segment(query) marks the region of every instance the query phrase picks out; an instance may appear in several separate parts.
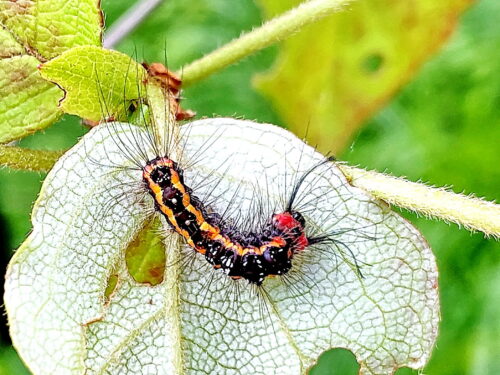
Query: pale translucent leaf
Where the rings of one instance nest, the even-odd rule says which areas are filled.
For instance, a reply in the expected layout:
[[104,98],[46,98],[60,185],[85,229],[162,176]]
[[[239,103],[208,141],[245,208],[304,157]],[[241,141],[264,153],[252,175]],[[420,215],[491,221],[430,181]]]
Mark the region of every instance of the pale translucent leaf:
[[[147,146],[147,132],[122,123],[96,127],[78,144],[61,158],[47,177],[33,213],[33,231],[11,261],[7,275],[5,300],[14,344],[34,374],[303,374],[326,349],[343,346],[354,352],[364,374],[390,374],[401,365],[420,369],[428,359],[436,338],[439,313],[436,264],[428,246],[416,229],[386,206],[347,184],[341,173],[333,164],[318,169],[307,178],[300,193],[304,203],[303,212],[310,226],[320,231],[341,230],[336,239],[346,242],[361,266],[363,279],[333,245],[319,252],[309,248],[302,261],[294,263],[292,285],[286,285],[277,277],[263,283],[269,297],[259,299],[244,280],[233,282],[220,272],[211,269],[201,255],[178,245],[179,235],[172,234],[166,237],[167,265],[163,282],[153,287],[135,282],[125,267],[124,250],[152,211],[153,201],[142,188],[140,170],[109,168],[104,165],[134,166],[122,149],[134,154],[140,149],[151,158],[156,155]],[[206,119],[182,127],[182,161],[186,162],[185,178],[202,200],[212,202],[212,208],[220,212],[230,204],[228,214],[249,219],[249,212],[260,206],[267,216],[290,192],[290,182],[324,158],[287,131],[273,126],[231,119]],[[105,296],[109,274],[119,274],[119,281],[113,293]]]

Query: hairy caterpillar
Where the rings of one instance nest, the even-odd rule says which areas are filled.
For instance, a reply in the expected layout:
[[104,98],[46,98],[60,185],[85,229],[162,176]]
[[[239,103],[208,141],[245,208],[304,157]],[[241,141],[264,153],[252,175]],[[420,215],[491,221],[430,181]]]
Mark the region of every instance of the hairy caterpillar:
[[[57,164],[47,179],[35,212],[34,230],[25,250],[20,250],[8,276],[9,293],[6,299],[11,311],[22,311],[29,321],[26,327],[15,319],[10,320],[17,342],[22,344],[34,337],[55,353],[71,345],[86,356],[85,368],[96,369],[111,365],[110,373],[122,373],[149,364],[152,373],[169,373],[173,365],[192,373],[255,374],[274,373],[278,374],[303,373],[323,351],[334,346],[350,347],[371,368],[385,366],[386,347],[379,348],[382,341],[399,343],[415,335],[415,326],[426,334],[435,330],[436,315],[431,315],[433,324],[419,324],[419,306],[434,306],[437,300],[435,290],[425,287],[436,280],[430,252],[414,229],[401,220],[386,207],[360,191],[351,188],[335,166],[292,134],[274,126],[232,119],[217,118],[197,121],[180,126],[179,152],[172,147],[166,152],[150,140],[155,139],[150,129],[123,123],[102,124],[94,129]],[[181,166],[185,184],[203,204],[209,214],[219,213],[228,229],[235,228],[241,233],[260,231],[274,214],[286,212],[288,203],[304,217],[306,238],[324,237],[329,239],[295,252],[292,269],[281,277],[266,277],[261,285],[231,278],[217,270],[189,246],[166,246],[165,280],[154,287],[134,280],[132,272],[124,263],[124,250],[153,213],[154,201],[144,183],[143,176],[146,163],[167,154]],[[118,274],[118,282],[107,303],[102,300],[106,281],[112,271]],[[362,266],[363,280],[353,266],[357,258],[370,266]],[[26,349],[23,355],[33,367],[38,359]],[[181,236],[170,231],[169,239],[176,242]],[[50,372],[58,372],[60,364],[52,362]],[[411,351],[425,349],[419,340]],[[255,300],[255,289],[266,298]],[[406,357],[395,364],[412,363]],[[86,339],[81,345],[82,329]]]
[[[166,157],[159,157],[148,162],[143,170],[143,177],[149,192],[155,200],[155,206],[166,218],[171,227],[185,239],[194,250],[205,256],[206,260],[216,269],[221,269],[230,277],[235,280],[242,278],[260,286],[266,277],[286,274],[292,266],[292,260],[295,253],[303,251],[309,246],[322,240],[324,238],[307,238],[305,231],[306,222],[302,214],[292,209],[294,194],[290,199],[284,212],[276,213],[257,231],[243,232],[236,228],[229,229],[223,218],[217,213],[209,213],[201,200],[192,194],[192,189],[185,185],[182,171],[176,162]],[[301,179],[293,190],[298,191]],[[306,175],[318,167],[314,166]]]
[[[145,189],[153,197],[155,210],[163,215],[171,229],[180,234],[187,244],[198,253],[204,255],[206,260],[215,269],[220,269],[233,280],[244,279],[250,283],[260,286],[267,277],[286,275],[291,268],[294,255],[315,244],[336,241],[329,235],[314,236],[306,232],[306,221],[302,213],[293,206],[302,184],[308,175],[320,167],[334,161],[333,157],[324,158],[304,172],[293,184],[290,194],[286,199],[286,207],[272,213],[267,219],[258,219],[259,225],[242,229],[233,223],[228,223],[225,217],[205,204],[184,181],[184,171],[180,164],[170,157],[171,151],[179,148],[178,139],[179,125],[176,121],[194,116],[193,112],[183,110],[180,106],[180,80],[160,64],[143,64],[149,75],[161,88],[166,103],[161,115],[152,113],[152,109],[147,103],[145,107],[139,102],[131,102],[128,106],[128,116],[143,123],[146,129],[148,144],[138,143],[136,137],[131,141],[135,141],[134,150],[127,149],[127,142],[122,142],[122,149],[130,156],[141,171]],[[155,151],[155,157],[149,159],[143,151],[144,146]],[[357,261],[349,247],[342,243],[346,247],[353,259],[356,270],[361,275]],[[113,119],[113,115],[108,112],[106,118]],[[134,155],[141,155],[141,160],[137,159]],[[101,108],[106,108],[104,99]]]
[[[292,173],[283,167],[282,176],[271,182],[266,167],[262,169],[260,181],[250,182],[251,190],[249,213],[242,217],[232,218],[233,206],[238,206],[240,185],[244,179],[244,168],[241,172],[243,179],[233,187],[234,193],[223,192],[232,199],[219,207],[210,203],[212,188],[216,186],[226,177],[224,172],[208,181],[204,178],[202,183],[208,187],[208,195],[200,197],[196,187],[191,187],[192,182],[185,182],[185,171],[190,172],[190,162],[182,160],[178,163],[170,157],[170,152],[180,146],[172,144],[175,138],[164,137],[168,144],[162,145],[150,124],[145,129],[148,146],[139,141],[140,135],[127,135],[125,139],[115,136],[122,149],[134,163],[142,175],[141,189],[153,198],[155,211],[161,213],[170,228],[181,235],[187,245],[201,255],[215,269],[220,269],[232,280],[243,279],[258,287],[269,277],[287,275],[292,268],[293,257],[315,250],[322,250],[321,245],[335,246],[335,257],[341,257],[361,276],[360,267],[349,242],[374,240],[362,230],[374,225],[370,222],[365,228],[346,223],[332,231],[320,231],[321,223],[310,222],[311,202],[322,204],[322,197],[315,197],[316,192],[324,193],[328,186],[323,186],[318,174],[332,168],[333,157],[325,158],[304,144],[299,152],[298,164],[302,164],[302,155],[314,153],[314,161],[298,166]],[[210,148],[220,135],[230,131],[230,127],[223,126],[207,136],[201,149]],[[233,158],[241,159],[241,155],[231,154],[216,169],[222,169],[234,162]],[[358,231],[357,240],[335,239],[337,235]],[[138,129],[130,125],[111,123],[112,133],[120,134],[117,128],[121,126],[130,127],[133,134]],[[186,136],[190,135],[194,122],[181,127]],[[210,157],[207,152],[197,152],[197,159],[205,159]],[[250,123],[245,121],[229,119],[217,119],[221,122]],[[185,148],[188,144],[181,144],[180,149]],[[152,155],[143,149],[153,150]],[[269,187],[275,190],[272,194]],[[331,211],[330,216],[336,215]]]

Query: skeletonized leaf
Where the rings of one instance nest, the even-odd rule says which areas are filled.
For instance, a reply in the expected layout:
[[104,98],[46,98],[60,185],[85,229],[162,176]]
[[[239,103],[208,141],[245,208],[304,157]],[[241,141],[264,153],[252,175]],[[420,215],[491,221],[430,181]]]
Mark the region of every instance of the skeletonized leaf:
[[[310,124],[307,137],[322,150],[338,152],[343,149],[366,119],[383,106],[414,74],[424,61],[441,46],[454,29],[460,15],[474,0],[422,0],[416,1],[365,0],[354,2],[345,10],[311,26],[285,41],[272,71],[256,77],[256,86],[270,98],[290,129],[300,130],[306,124]],[[299,0],[258,0],[269,18],[281,13],[299,3]]]
[[[349,185],[334,164],[328,164],[307,176],[298,194],[301,209],[310,227],[319,232],[336,232],[337,244],[315,250],[311,248],[294,265],[287,284],[277,277],[264,282],[266,296],[259,299],[244,280],[232,281],[219,271],[211,269],[202,256],[179,244],[178,235],[172,232],[165,240],[166,264],[163,282],[154,287],[136,282],[127,269],[126,249],[149,220],[154,201],[143,189],[140,170],[116,167],[135,166],[129,156],[136,154],[151,158],[157,155],[150,149],[146,130],[126,124],[112,123],[95,128],[59,160],[47,177],[33,212],[33,231],[12,259],[7,273],[5,301],[14,345],[34,374],[304,374],[323,351],[335,347],[349,348],[355,354],[363,374],[391,374],[398,367],[422,368],[428,359],[436,337],[439,312],[436,263],[429,247],[415,228],[384,205]],[[181,128],[181,161],[186,163],[185,180],[203,202],[210,202],[214,210],[248,222],[260,214],[267,218],[290,194],[292,182],[324,157],[283,129],[251,122],[221,118],[196,121]],[[363,279],[342,255],[345,249],[340,242],[349,248],[348,258],[360,262]],[[110,275],[118,275],[116,286],[107,288]]]
[[85,46],[71,49],[41,66],[40,71],[44,78],[58,84],[65,92],[65,96],[61,103],[61,108],[64,112],[77,115],[81,117],[95,121],[101,120],[103,114],[110,116],[118,116],[126,111],[131,100],[137,99],[145,95],[143,84],[146,74],[145,69],[128,56],[119,52],[93,46]]

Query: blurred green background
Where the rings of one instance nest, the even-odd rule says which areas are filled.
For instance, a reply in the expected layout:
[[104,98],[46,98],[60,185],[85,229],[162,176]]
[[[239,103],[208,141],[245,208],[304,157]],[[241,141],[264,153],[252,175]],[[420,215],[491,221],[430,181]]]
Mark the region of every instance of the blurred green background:
[[[500,199],[500,21],[500,2],[496,0],[482,0],[464,14],[457,29],[441,50],[428,61],[386,107],[365,123],[348,147],[337,155],[340,160],[440,186],[451,186],[455,192],[473,193],[491,200]],[[500,374],[500,247],[497,242],[441,222],[430,221],[402,211],[422,232],[434,250],[440,271],[442,318],[438,342],[424,374]],[[164,61],[166,48],[168,66],[174,70],[210,51],[262,22],[261,11],[252,0],[201,0],[194,2],[168,0],[116,49],[149,61]],[[240,117],[286,126],[268,100],[254,90],[250,81],[255,74],[270,69],[280,47],[276,46],[265,50],[185,90],[184,107],[196,110],[199,116],[219,115]],[[30,229],[29,215],[44,175],[0,169],[0,253],[3,270],[13,252],[23,240]],[[59,149],[71,146],[85,131],[76,118],[69,116],[43,133],[22,140],[21,145],[34,148]],[[317,366],[310,372],[314,375],[341,374],[357,374],[357,366],[352,355],[344,350],[334,350],[321,356]],[[1,327],[0,374],[28,374],[10,344],[4,318]],[[103,3],[107,26],[111,25],[134,1],[107,1]],[[398,374],[418,373],[403,368]]]

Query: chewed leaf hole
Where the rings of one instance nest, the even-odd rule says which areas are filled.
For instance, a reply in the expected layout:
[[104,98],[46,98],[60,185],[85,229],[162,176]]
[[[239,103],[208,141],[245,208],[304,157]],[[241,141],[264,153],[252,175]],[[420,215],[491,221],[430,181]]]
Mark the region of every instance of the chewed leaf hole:
[[365,57],[362,62],[361,67],[364,72],[371,74],[378,72],[382,67],[384,63],[384,59],[382,55],[378,53],[372,53]]
[[111,295],[115,290],[118,283],[118,275],[116,274],[111,274],[108,280],[107,286],[104,294],[106,301],[109,301]]
[[319,358],[317,363],[311,369],[308,374],[311,375],[355,375],[359,373],[359,365],[356,360],[354,354],[350,351],[346,349],[337,348],[324,352]]
[[132,277],[136,282],[149,284],[153,286],[157,285],[163,281],[166,260],[165,249],[161,234],[161,223],[159,218],[155,216],[148,222],[144,226],[130,244],[126,250],[125,257],[127,269]]

